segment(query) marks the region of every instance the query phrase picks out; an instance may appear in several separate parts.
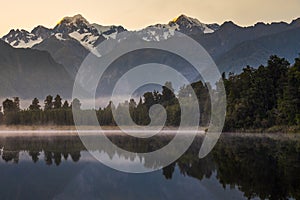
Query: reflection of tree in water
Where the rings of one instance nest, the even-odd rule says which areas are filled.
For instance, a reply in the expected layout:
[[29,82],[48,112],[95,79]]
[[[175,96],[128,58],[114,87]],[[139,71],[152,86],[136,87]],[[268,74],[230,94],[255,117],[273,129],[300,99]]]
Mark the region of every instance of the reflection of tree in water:
[[244,192],[246,197],[251,198],[258,195],[261,199],[286,199],[289,197],[300,198],[300,150],[299,141],[289,140],[278,141],[276,140],[265,138],[247,138],[233,137],[231,138],[225,138],[218,144],[213,152],[215,161],[218,167],[217,173],[217,177],[222,185],[230,184],[231,186],[238,185],[240,190]]
[[7,162],[12,161],[15,163],[18,163],[19,159],[19,152],[17,151],[3,151],[2,155],[2,159]]
[[[167,145],[174,137],[173,135],[169,135],[161,136],[162,135],[155,136],[148,138],[137,138],[130,136],[125,137],[122,135],[120,136],[108,136],[109,140],[114,144],[123,149],[132,152],[141,153],[145,153],[152,152],[161,148]],[[123,141],[125,140],[126,142]]]
[[78,162],[79,161],[81,156],[80,151],[74,151],[76,152],[71,152],[70,155],[72,159],[74,162]]
[[178,167],[181,173],[181,174],[197,178],[197,179],[201,180],[205,177],[207,178],[211,177],[212,174],[215,169],[216,171],[216,166],[215,164],[211,153],[208,155],[203,159],[199,159],[198,156],[199,152],[203,139],[204,138],[197,137],[193,143],[191,147],[177,162]]
[[198,159],[187,159],[183,158],[183,160],[179,159],[177,163],[181,174],[190,176],[198,179],[201,180],[205,177],[206,178],[210,178],[213,172],[216,168],[215,164],[213,161],[213,160],[209,154],[208,157],[205,158],[200,160]]
[[69,155],[67,152],[63,152],[62,154],[65,160],[67,160]]
[[75,137],[53,137],[49,138],[45,137],[11,137],[6,138],[0,138],[0,146],[4,146],[4,149],[2,153],[2,159],[7,162],[13,161],[13,162],[17,163],[19,159],[19,151],[27,151],[33,162],[35,163],[39,161],[39,156],[43,154],[43,158],[46,164],[50,165],[54,164],[58,166],[62,161],[63,157],[66,161],[70,155],[71,159],[75,162],[79,161],[81,156],[80,151],[86,150],[85,149],[81,142],[79,138]]
[[175,170],[176,163],[173,163],[168,166],[163,168],[163,175],[164,175],[166,179],[172,179],[172,176]]
[[29,151],[28,153],[31,157],[33,162],[35,163],[39,160],[40,152],[38,151]]
[[52,157],[52,152],[46,151],[44,151],[44,159],[47,165],[52,165],[53,162],[52,161],[53,155]]
[[[199,151],[203,138],[197,137],[192,145],[184,155],[174,163],[162,169],[163,176],[167,179],[172,179],[174,171],[178,168],[179,172],[183,175],[193,177],[199,180],[206,178],[210,178],[215,171],[217,178],[224,188],[228,185],[232,187],[238,187],[244,194],[248,198],[259,197],[262,199],[286,199],[292,197],[300,200],[300,141],[293,139],[281,139],[281,140],[264,137],[241,137],[235,136],[227,137],[223,136],[219,141],[215,148],[208,156],[203,159],[198,158]],[[51,138],[12,138],[0,139],[0,146],[5,146],[2,155],[2,159],[6,162],[10,162],[19,163],[19,151],[27,151],[34,163],[38,162],[41,155],[44,155],[44,160],[47,165],[60,165],[63,159],[67,160],[70,159],[75,162],[79,161],[81,157],[81,152],[86,150],[78,137],[53,137]],[[111,140],[120,147],[133,152],[144,152],[159,149],[170,141],[169,137],[161,138],[151,139],[151,143],[146,141],[123,137],[112,137]],[[115,150],[103,147],[103,149],[97,149],[108,154],[111,158],[116,154],[130,160],[134,160],[136,158]],[[151,160],[144,160],[144,166],[153,167],[153,163],[158,167],[161,163],[156,163]],[[140,161],[144,159],[138,157]]]
[[[177,161],[177,165],[181,173],[201,180],[205,177],[209,178],[215,170],[217,173],[217,178],[224,188],[229,185],[233,188],[238,185],[239,190],[244,192],[244,196],[250,199],[256,197],[263,199],[286,199],[291,198],[300,199],[300,141],[294,140],[276,140],[268,138],[258,137],[223,137],[218,143],[214,150],[206,157],[200,160],[197,158],[198,152],[193,147]],[[164,169],[164,174],[166,178],[172,177],[174,165],[169,166]]]
[[71,152],[67,153],[55,152],[44,151],[45,161],[47,165],[52,165],[53,163],[54,162],[57,166],[60,165],[60,164],[62,160],[62,156],[67,160],[69,153],[72,160],[72,161],[77,162],[79,161],[81,156],[80,151]]
[[60,152],[55,152],[54,155],[54,161],[57,166],[58,166],[61,162],[62,157]]

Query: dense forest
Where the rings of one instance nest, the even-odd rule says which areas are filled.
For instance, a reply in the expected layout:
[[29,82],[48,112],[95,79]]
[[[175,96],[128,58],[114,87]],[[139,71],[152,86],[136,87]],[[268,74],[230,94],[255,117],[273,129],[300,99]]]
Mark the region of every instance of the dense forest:
[[294,64],[290,65],[284,58],[280,58],[276,56],[271,56],[268,62],[267,66],[260,66],[257,70],[250,67],[244,68],[242,73],[238,75],[230,74],[228,78],[223,77],[225,88],[227,95],[227,113],[225,125],[225,130],[264,129],[274,127],[274,132],[277,126],[284,126],[292,128],[295,131],[300,131],[299,127],[300,125],[300,58],[296,58]]
[[[262,131],[266,130],[273,131],[300,131],[300,57],[295,59],[295,63],[292,66],[286,59],[275,56],[271,56],[268,62],[267,66],[261,66],[256,69],[248,66],[244,68],[242,73],[237,75],[230,73],[227,78],[224,72],[222,76],[225,87],[227,98],[227,110],[224,131],[241,131],[258,130]],[[7,99],[2,103],[3,107],[0,118],[0,123],[8,125],[73,125],[72,107],[82,112],[82,118],[89,126],[89,113],[92,110],[80,110],[81,105],[80,100],[74,99],[70,104],[67,100],[63,101],[59,94],[53,97],[50,95],[45,98],[43,108],[38,99],[34,98],[30,106],[26,109],[20,109],[20,100],[17,96],[12,99]],[[121,103],[116,106],[111,101],[105,108],[99,108],[96,112],[100,125],[116,125],[112,113],[113,108],[120,117],[124,109],[129,109],[130,114],[134,122],[140,125],[146,125],[150,123],[149,110],[152,105],[156,104],[160,104],[166,109],[167,115],[166,126],[179,126],[181,112],[178,99],[183,98],[188,98],[190,94],[189,86],[183,86],[176,96],[170,82],[166,82],[161,91],[146,92],[139,100],[138,103],[133,99]],[[191,84],[198,99],[201,113],[199,125],[206,126],[209,124],[210,116],[210,97],[208,91],[209,86],[200,81]]]

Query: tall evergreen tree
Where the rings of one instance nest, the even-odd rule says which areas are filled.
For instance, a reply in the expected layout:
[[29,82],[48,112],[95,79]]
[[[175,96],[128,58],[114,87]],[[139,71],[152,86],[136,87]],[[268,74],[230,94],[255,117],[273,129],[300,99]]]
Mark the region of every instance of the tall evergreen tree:
[[53,97],[50,95],[48,95],[45,100],[44,103],[45,104],[44,109],[47,110],[51,110],[53,107]]
[[65,100],[63,104],[62,108],[66,109],[69,108],[69,104],[67,100]]
[[40,110],[41,105],[40,107],[39,103],[39,100],[36,98],[34,98],[31,105],[29,106],[29,110]]
[[4,114],[11,112],[17,111],[16,105],[14,103],[11,99],[5,99],[7,100],[3,101],[2,106],[3,104],[3,110]]
[[20,101],[19,97],[13,97],[14,101],[14,105],[16,110],[19,111],[20,109]]
[[60,95],[57,94],[54,100],[53,107],[54,105],[54,109],[60,109],[62,106],[62,97],[61,99]]
[[161,103],[165,106],[174,104],[175,102],[176,96],[175,98],[174,90],[172,86],[172,83],[170,82],[166,82],[164,86],[162,88]]

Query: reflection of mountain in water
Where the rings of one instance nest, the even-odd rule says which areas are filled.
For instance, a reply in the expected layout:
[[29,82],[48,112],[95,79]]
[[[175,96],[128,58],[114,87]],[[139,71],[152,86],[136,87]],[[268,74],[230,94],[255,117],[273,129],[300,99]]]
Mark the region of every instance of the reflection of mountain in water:
[[[219,183],[225,188],[237,188],[244,193],[244,197],[251,198],[258,197],[262,199],[273,199],[300,198],[300,141],[297,139],[275,139],[264,137],[244,137],[234,136],[226,137],[224,136],[218,143],[214,150],[205,158],[200,160],[198,156],[199,149],[202,141],[202,137],[197,137],[190,149],[179,159],[174,163],[163,169],[162,174],[166,180],[177,179],[177,173],[186,176],[195,178],[202,182],[216,177]],[[40,138],[42,137],[26,138],[19,137],[17,138],[5,138],[0,139],[0,147],[4,147],[1,153],[2,159],[6,162],[12,162],[22,164],[22,155],[25,151],[30,157],[34,163],[41,163],[38,160],[43,158],[47,165],[60,165],[59,167],[65,167],[63,160],[73,160],[79,164],[85,160],[86,151],[79,138],[75,137],[62,137]],[[144,140],[138,140],[134,138],[115,136],[109,139],[119,146],[129,151],[144,152],[155,149],[159,149],[170,141],[171,137],[156,138],[152,138],[151,142]],[[95,173],[93,178],[80,175],[75,175],[77,179],[81,177],[80,181],[87,182],[94,180],[99,176],[107,176],[109,175],[99,174],[94,165],[89,165],[88,169],[81,173]],[[117,152],[106,152],[111,159],[115,155],[122,156]],[[91,158],[88,162],[96,163]],[[134,160],[134,158],[125,158],[127,159]],[[112,182],[114,177],[111,174]],[[130,175],[125,175],[128,179]],[[119,183],[114,183],[117,187]]]

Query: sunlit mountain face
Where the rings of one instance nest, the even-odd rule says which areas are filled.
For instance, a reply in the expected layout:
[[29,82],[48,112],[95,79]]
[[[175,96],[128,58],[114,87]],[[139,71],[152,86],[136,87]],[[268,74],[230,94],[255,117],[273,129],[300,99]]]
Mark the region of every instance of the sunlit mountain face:
[[[96,23],[91,24],[82,16],[79,14],[72,17],[66,17],[61,20],[57,24],[54,28],[46,28],[42,26],[38,26],[30,32],[25,30],[12,30],[6,35],[1,38],[12,46],[18,48],[30,48],[47,38],[54,35],[59,39],[63,40],[67,38],[68,36],[75,39],[80,42],[83,46],[92,51],[93,47],[98,44],[105,39],[115,39],[117,34],[127,30],[124,27],[115,25],[107,26],[103,26]],[[144,29],[140,30],[142,34],[143,33],[152,34],[155,40],[157,35],[159,38],[159,33],[152,33],[153,29],[162,29],[160,28],[168,29],[169,32],[180,31],[187,34],[212,33],[219,28],[219,24],[206,24],[202,23],[196,19],[183,15],[181,15],[167,24],[160,24],[149,26]]]
[[[220,67],[220,71],[231,72],[239,72],[241,68],[247,65],[252,65],[255,67],[268,59],[265,56],[274,53],[281,54],[292,61],[295,56],[298,46],[292,46],[288,48],[292,51],[282,50],[278,50],[280,44],[271,45],[273,44],[269,41],[278,35],[275,34],[294,30],[300,27],[299,19],[295,20],[289,24],[284,22],[267,24],[259,22],[253,26],[245,27],[241,27],[230,21],[226,22],[221,25],[216,24],[206,24],[201,22],[197,19],[183,15],[179,16],[165,24],[155,24],[136,31],[128,31],[123,27],[119,25],[103,26],[96,23],[91,23],[79,14],[72,17],[65,17],[61,20],[52,28],[47,28],[42,26],[38,26],[31,31],[15,29],[13,29],[1,39],[16,48],[34,48],[48,51],[57,62],[64,65],[71,74],[73,75],[86,54],[90,52],[99,57],[101,56],[95,47],[105,40],[110,39],[122,40],[121,36],[117,37],[118,34],[123,32],[134,33],[140,36],[140,38],[146,41],[158,41],[165,40],[174,36],[174,31],[179,31],[192,37],[204,46]],[[295,37],[291,38],[280,36],[284,38],[274,38],[275,41],[290,40],[295,43]],[[266,43],[260,46],[256,44],[256,39],[267,40]],[[63,57],[54,53],[53,46],[66,56]],[[237,52],[248,54],[238,57]],[[242,46],[246,41],[249,43],[246,48]],[[255,60],[255,52],[261,52]],[[271,39],[260,38],[268,35]],[[294,37],[297,33],[292,33]],[[78,60],[73,58],[78,56]],[[88,52],[84,53],[85,49]]]
[[[112,41],[110,45],[124,41],[131,35],[136,35],[140,40],[158,42],[172,38],[176,31],[186,34],[203,46],[213,59],[221,72],[230,72],[239,73],[247,65],[255,68],[267,61],[270,55],[275,54],[281,57],[285,57],[289,62],[293,63],[299,52],[300,46],[299,42],[300,38],[300,19],[295,20],[289,24],[284,22],[267,24],[263,23],[258,23],[253,26],[241,27],[229,21],[222,24],[206,24],[185,15],[181,15],[167,23],[151,25],[140,30],[130,31],[119,25],[104,26],[90,22],[81,15],[77,15],[70,17],[65,17],[52,27],[44,27],[39,25],[31,31],[15,29],[2,37],[3,43],[0,44],[0,57],[6,58],[0,60],[0,69],[5,74],[9,74],[13,77],[2,78],[3,85],[9,85],[9,87],[3,87],[0,91],[2,96],[6,95],[11,96],[30,97],[34,96],[43,97],[48,93],[59,93],[66,97],[71,95],[71,89],[78,70],[88,53],[97,58],[102,58],[96,47],[104,41]],[[154,56],[151,52],[147,51],[142,54],[134,55],[118,61],[118,65],[107,74],[105,82],[116,79],[118,74],[125,72],[129,65],[140,63],[140,59],[153,58],[152,62],[174,66],[180,65],[180,71],[190,80],[195,81],[199,79],[188,66],[169,55]],[[34,59],[27,55],[32,52],[39,54]],[[57,81],[57,71],[61,71],[61,78]],[[43,77],[46,81],[38,83],[39,77]],[[39,65],[38,70],[32,70],[34,66]],[[24,74],[31,74],[31,78],[24,76]],[[61,80],[67,80],[63,87]],[[148,86],[148,90],[157,89]],[[57,82],[49,86],[49,82]],[[106,84],[104,88],[110,88]],[[29,88],[36,88],[35,91]],[[58,68],[60,70],[51,70]],[[103,91],[107,93],[111,91]]]
[[46,39],[55,36],[59,40],[63,41],[69,39],[74,39],[78,41],[83,46],[88,50],[93,52],[93,48],[98,44],[105,39],[111,38],[115,38],[115,35],[126,30],[120,26],[103,26],[96,24],[90,24],[85,18],[80,15],[76,15],[72,17],[66,17],[61,20],[55,27],[50,29],[40,26],[38,26],[30,32],[23,30],[12,30],[6,35],[1,38],[12,46],[16,48],[31,48],[35,45],[40,43]]

